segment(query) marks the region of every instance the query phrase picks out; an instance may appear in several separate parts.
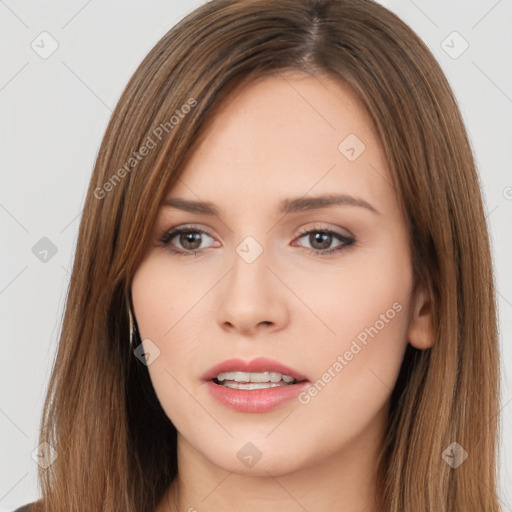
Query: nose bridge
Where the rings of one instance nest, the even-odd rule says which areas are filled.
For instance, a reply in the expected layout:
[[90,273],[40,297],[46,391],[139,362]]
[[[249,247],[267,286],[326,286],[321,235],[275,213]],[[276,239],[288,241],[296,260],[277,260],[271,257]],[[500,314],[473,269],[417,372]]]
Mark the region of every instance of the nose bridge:
[[234,249],[232,261],[232,269],[226,277],[226,281],[221,294],[220,304],[217,312],[219,324],[224,325],[228,324],[240,330],[250,331],[260,324],[281,324],[286,316],[286,309],[281,296],[275,286],[275,276],[266,266],[272,266],[272,251],[261,243],[253,236],[248,235]]
[[[270,263],[271,256],[269,248],[264,246],[264,242],[260,243],[254,236],[248,235],[234,248],[233,263],[233,269],[228,279],[231,292],[240,296],[239,299],[245,296],[256,295],[262,296],[267,294],[268,283],[271,272],[266,268]],[[252,301],[256,297],[252,297]]]

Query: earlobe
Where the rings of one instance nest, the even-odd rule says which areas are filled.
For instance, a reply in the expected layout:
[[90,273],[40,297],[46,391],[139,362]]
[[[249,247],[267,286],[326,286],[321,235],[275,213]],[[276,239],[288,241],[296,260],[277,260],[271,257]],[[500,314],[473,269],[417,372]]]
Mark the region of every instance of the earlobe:
[[424,350],[432,347],[434,340],[432,322],[432,312],[431,301],[427,288],[423,288],[416,293],[416,297],[412,304],[413,309],[411,315],[408,332],[408,340],[411,345],[420,350]]

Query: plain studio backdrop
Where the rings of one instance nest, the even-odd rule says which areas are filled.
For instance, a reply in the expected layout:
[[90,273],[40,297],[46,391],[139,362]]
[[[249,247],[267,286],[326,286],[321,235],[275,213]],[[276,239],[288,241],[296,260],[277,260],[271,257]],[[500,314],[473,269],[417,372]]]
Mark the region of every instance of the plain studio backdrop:
[[[1,345],[0,372],[0,512],[10,510],[40,497],[35,456],[41,410],[55,352],[85,194],[102,137],[113,108],[133,72],[154,44],[183,16],[201,4],[197,1],[153,0],[124,1],[72,0],[67,2],[24,0],[0,0],[0,144],[2,183],[0,190],[0,212],[2,264],[0,271]],[[437,57],[454,90],[468,129],[480,173],[496,271],[503,369],[500,497],[504,511],[512,511],[512,276],[510,264],[512,251],[512,71],[511,60],[512,50],[512,2],[508,0],[449,1],[399,0],[382,2],[415,30]]]

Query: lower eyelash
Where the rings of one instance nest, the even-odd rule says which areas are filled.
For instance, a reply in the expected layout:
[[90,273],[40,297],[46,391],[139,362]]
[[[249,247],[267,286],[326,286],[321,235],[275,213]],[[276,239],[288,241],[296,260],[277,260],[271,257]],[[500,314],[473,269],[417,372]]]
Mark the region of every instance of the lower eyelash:
[[[355,239],[341,234],[335,231],[324,229],[310,229],[299,234],[298,239],[299,239],[306,235],[313,233],[319,233],[331,235],[343,243],[331,249],[319,250],[301,246],[302,249],[309,253],[320,256],[324,256],[347,249],[355,243]],[[170,241],[177,235],[184,233],[196,233],[210,236],[208,233],[198,228],[187,226],[188,227],[179,228],[167,231],[159,238],[159,242],[168,250],[174,254],[181,256],[196,256],[201,253],[203,249],[192,251],[186,251],[177,249],[170,244]]]

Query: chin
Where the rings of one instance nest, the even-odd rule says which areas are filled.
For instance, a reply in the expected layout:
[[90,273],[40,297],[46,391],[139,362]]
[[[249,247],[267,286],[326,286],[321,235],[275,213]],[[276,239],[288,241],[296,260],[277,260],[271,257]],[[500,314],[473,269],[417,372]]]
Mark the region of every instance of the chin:
[[297,450],[297,446],[304,446],[291,436],[286,436],[290,445],[284,445],[281,439],[277,436],[273,440],[265,438],[264,434],[260,437],[248,434],[219,444],[215,447],[211,444],[204,446],[204,451],[200,445],[196,447],[210,462],[226,471],[242,475],[247,475],[260,477],[277,476],[288,474],[294,472],[314,463],[314,459],[320,455],[313,450],[309,458],[305,449]]

